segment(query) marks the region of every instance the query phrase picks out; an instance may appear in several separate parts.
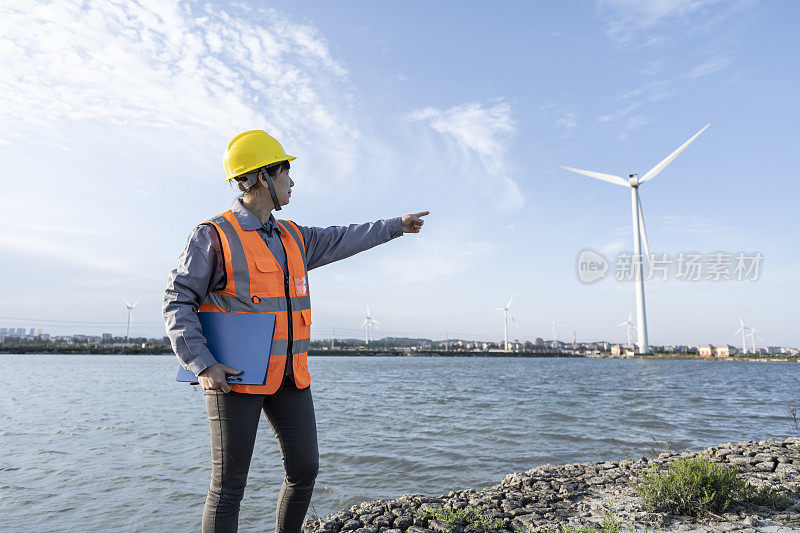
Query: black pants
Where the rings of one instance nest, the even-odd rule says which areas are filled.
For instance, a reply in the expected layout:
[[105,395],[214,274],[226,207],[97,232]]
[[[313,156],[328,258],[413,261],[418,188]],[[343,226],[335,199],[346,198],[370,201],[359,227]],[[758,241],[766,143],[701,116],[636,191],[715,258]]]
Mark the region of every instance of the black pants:
[[205,391],[205,399],[211,431],[212,459],[212,479],[205,506],[202,523],[202,533],[225,533],[237,531],[240,502],[243,496],[261,412],[265,415],[277,439],[282,457],[285,474],[278,501],[276,520],[276,533],[299,533],[311,499],[319,462],[315,416],[310,388],[298,389],[288,377],[276,393],[269,395],[244,394],[235,392]]

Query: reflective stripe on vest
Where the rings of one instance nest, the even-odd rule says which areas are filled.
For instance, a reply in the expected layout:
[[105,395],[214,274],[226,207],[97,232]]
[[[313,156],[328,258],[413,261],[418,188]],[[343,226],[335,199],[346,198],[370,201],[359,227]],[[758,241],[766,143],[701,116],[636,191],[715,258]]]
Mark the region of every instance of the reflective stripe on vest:
[[[236,312],[271,313],[277,315],[265,385],[231,385],[232,391],[255,394],[272,394],[280,387],[287,358],[289,331],[288,309],[283,270],[257,231],[247,231],[242,228],[232,211],[228,210],[207,222],[217,229],[224,258],[226,284],[223,289],[209,293],[197,312]],[[299,388],[307,388],[311,382],[307,364],[307,353],[310,341],[311,310],[306,268],[304,241],[298,227],[292,221],[278,221],[280,238],[285,250],[289,277],[289,298],[292,315],[292,367],[295,384]]]

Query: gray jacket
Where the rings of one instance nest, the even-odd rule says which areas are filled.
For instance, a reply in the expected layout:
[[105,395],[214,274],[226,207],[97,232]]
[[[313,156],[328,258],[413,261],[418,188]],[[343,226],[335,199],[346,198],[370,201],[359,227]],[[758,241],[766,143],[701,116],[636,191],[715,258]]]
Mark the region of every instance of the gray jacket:
[[[225,273],[218,235],[213,227],[202,223],[193,230],[184,249],[180,254],[177,268],[172,271],[169,276],[162,309],[166,330],[171,342],[173,350],[182,366],[196,375],[217,362],[209,351],[196,312],[209,292],[225,288]],[[401,217],[371,223],[333,226],[325,228],[298,226],[304,240],[306,249],[306,269],[310,270],[353,255],[403,235]],[[285,252],[279,236],[279,229],[273,216],[264,224],[237,199],[230,208],[245,231],[257,231],[285,272],[287,268]]]

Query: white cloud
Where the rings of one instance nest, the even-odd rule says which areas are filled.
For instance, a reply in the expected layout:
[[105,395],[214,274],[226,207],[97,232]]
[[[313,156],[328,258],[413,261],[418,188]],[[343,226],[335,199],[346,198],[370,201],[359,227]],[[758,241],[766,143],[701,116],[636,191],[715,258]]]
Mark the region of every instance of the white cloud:
[[610,242],[606,243],[599,247],[599,251],[603,254],[608,258],[616,255],[625,250],[630,248],[631,244],[627,244],[621,240],[615,240]]
[[731,63],[730,57],[718,56],[709,59],[703,63],[696,66],[690,70],[689,77],[694,78],[703,77],[712,74],[721,70]]
[[561,117],[557,119],[556,124],[563,132],[561,136],[563,138],[567,138],[573,135],[577,129],[577,122],[576,113],[567,111],[563,113]]
[[646,44],[653,44],[661,40],[665,31],[677,25],[685,24],[688,19],[702,20],[701,15],[706,15],[709,8],[724,2],[721,0],[598,0],[598,7],[602,14],[607,20],[606,33],[612,40],[622,43],[636,42]]
[[624,126],[620,132],[618,136],[621,140],[626,140],[632,132],[636,130],[641,128],[649,123],[649,120],[643,116],[638,114],[630,117],[626,122]]
[[67,125],[89,121],[126,128],[149,127],[165,129],[217,149],[220,142],[245,129],[262,126],[292,149],[317,144],[332,145],[343,151],[355,151],[347,143],[359,137],[358,130],[333,96],[348,92],[347,70],[332,58],[327,41],[311,26],[293,24],[278,11],[239,7],[222,8],[209,4],[145,0],[123,2],[93,0],[86,2],[58,2],[43,4],[20,1],[6,2],[0,22],[0,64],[4,73],[0,85],[0,120],[4,125],[1,144],[24,144],[26,139],[46,137],[48,131],[62,138]]
[[502,101],[495,101],[487,106],[477,102],[456,106],[445,110],[429,107],[412,112],[409,116],[409,120],[426,122],[433,130],[456,142],[460,152],[454,156],[463,159],[477,158],[485,169],[489,177],[493,178],[503,188],[494,205],[502,209],[520,209],[524,203],[524,199],[515,180],[508,176],[508,169],[505,161],[508,141],[516,132],[515,124],[512,118],[510,105]]

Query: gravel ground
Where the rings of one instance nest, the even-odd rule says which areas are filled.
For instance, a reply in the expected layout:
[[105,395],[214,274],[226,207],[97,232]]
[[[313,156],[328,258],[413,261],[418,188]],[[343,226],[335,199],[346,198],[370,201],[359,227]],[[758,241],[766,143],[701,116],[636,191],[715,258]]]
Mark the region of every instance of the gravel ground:
[[[458,509],[469,507],[477,508],[504,522],[504,531],[535,532],[566,525],[593,525],[598,528],[610,508],[624,531],[727,532],[731,531],[800,532],[800,436],[781,441],[775,440],[726,443],[700,451],[676,453],[664,452],[650,460],[593,462],[559,465],[545,465],[520,473],[509,474],[499,484],[479,490],[469,489],[450,492],[442,496],[405,495],[396,499],[368,501],[325,517],[307,520],[302,529],[308,533],[477,533],[484,530],[471,527],[464,528],[437,520],[417,517],[415,512],[439,505]],[[718,463],[739,467],[740,475],[758,488],[762,486],[790,491],[790,507],[784,511],[744,504],[735,505],[724,513],[692,517],[647,512],[627,483],[634,475],[654,464],[665,466],[680,457],[695,457],[703,455]]]

